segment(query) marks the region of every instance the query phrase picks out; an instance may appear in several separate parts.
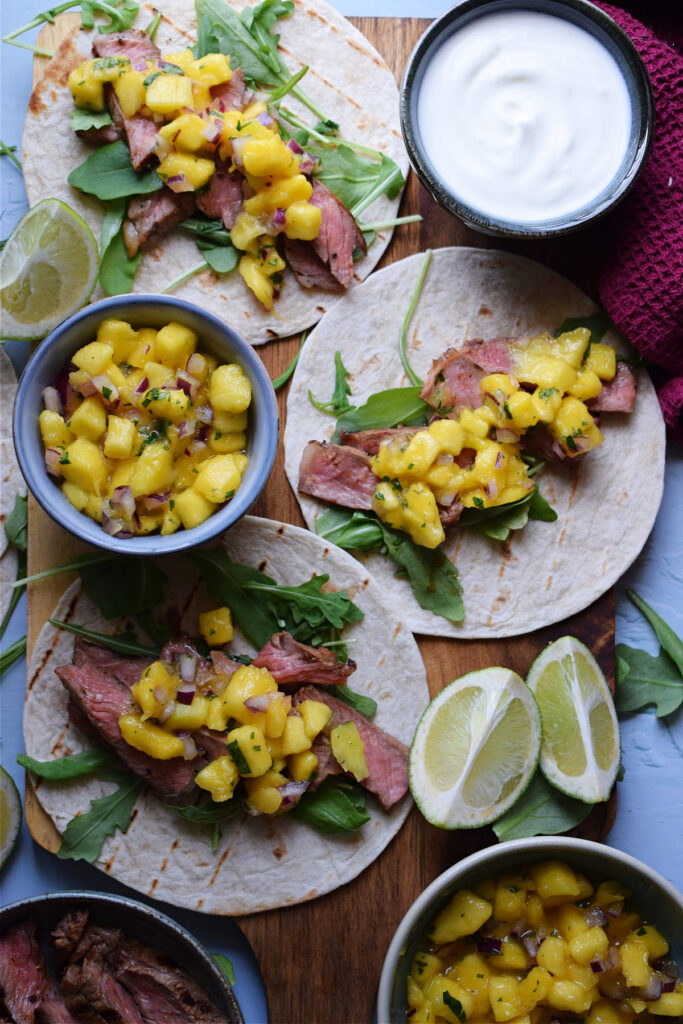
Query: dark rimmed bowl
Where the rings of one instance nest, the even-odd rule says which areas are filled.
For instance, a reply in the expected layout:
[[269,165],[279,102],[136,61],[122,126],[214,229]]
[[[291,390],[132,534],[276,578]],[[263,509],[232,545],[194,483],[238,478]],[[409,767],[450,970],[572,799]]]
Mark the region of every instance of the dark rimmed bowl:
[[[654,125],[654,104],[649,76],[632,42],[612,18],[587,0],[463,0],[430,26],[418,42],[410,58],[401,84],[400,97],[400,116],[404,140],[413,169],[436,202],[477,230],[491,235],[518,238],[545,238],[573,232],[603,216],[622,200],[637,179],[649,151]],[[605,47],[615,60],[626,82],[632,110],[631,132],[626,154],[615,177],[601,193],[577,210],[542,221],[526,222],[494,216],[469,204],[445,183],[429,161],[422,143],[417,116],[418,95],[427,65],[435,52],[454,32],[481,16],[513,9],[523,9],[560,17],[587,31]]]
[[3,907],[0,911],[0,933],[27,918],[33,918],[44,939],[67,912],[77,909],[89,910],[89,920],[97,925],[119,928],[128,936],[154,947],[164,954],[169,956],[199,984],[230,1024],[244,1024],[244,1019],[231,987],[211,956],[187,930],[157,909],[122,896],[88,891],[70,891],[35,896]]
[[[170,296],[137,294],[111,297],[88,306],[68,319],[46,337],[29,361],[20,380],[15,401],[13,427],[15,448],[20,467],[29,488],[41,506],[57,523],[82,540],[115,554],[159,556],[193,548],[221,534],[244,515],[265,486],[274,461],[278,438],[278,411],[272,383],[259,356],[227,323],[192,303]],[[181,529],[167,536],[154,534],[123,540],[108,536],[95,521],[75,509],[47,474],[37,418],[42,410],[42,390],[55,383],[58,373],[78,348],[95,338],[98,324],[107,317],[129,321],[135,328],[148,327],[159,328],[173,320],[193,328],[199,338],[198,347],[224,362],[238,362],[249,378],[252,386],[248,439],[249,462],[236,496],[194,529]]]
[[429,925],[459,888],[468,888],[508,870],[518,870],[544,860],[563,860],[583,873],[594,883],[610,880],[621,882],[630,892],[630,903],[669,940],[672,956],[680,966],[683,961],[683,896],[661,876],[642,862],[619,850],[599,843],[570,837],[539,837],[505,842],[482,850],[453,865],[428,886],[407,911],[394,936],[385,957],[378,991],[377,1024],[406,1024],[406,983],[411,964]]

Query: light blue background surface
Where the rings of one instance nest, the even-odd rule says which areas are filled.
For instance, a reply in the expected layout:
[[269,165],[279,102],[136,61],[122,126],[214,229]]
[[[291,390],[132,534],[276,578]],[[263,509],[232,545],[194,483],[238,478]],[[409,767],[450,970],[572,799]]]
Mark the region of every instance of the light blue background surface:
[[[621,717],[621,730],[625,778],[619,789],[619,810],[609,843],[648,863],[679,888],[683,888],[683,816],[681,810],[683,747],[683,716],[680,712],[661,722],[651,712]],[[648,625],[624,595],[627,587],[634,588],[683,636],[683,451],[668,449],[664,499],[652,533],[640,557],[618,585],[617,641],[657,652],[657,642]],[[0,905],[48,891],[85,888],[130,892],[86,863],[63,862],[35,845],[24,827],[18,847],[0,880]],[[266,1022],[266,1007],[257,964],[242,934],[232,921],[183,911],[161,904],[163,909],[191,930],[209,949],[225,953],[234,962],[237,978],[235,990],[248,1024]],[[2,44],[0,75],[1,100],[0,137],[7,144],[20,144],[23,117],[31,89],[31,54]],[[16,764],[16,755],[23,750],[21,717],[25,680],[25,666],[22,660],[0,680],[0,759],[23,793],[24,773]],[[451,6],[448,2],[407,0],[337,0],[336,6],[344,15],[364,15],[437,17]],[[27,207],[21,175],[6,157],[0,161],[1,189],[0,236],[5,239]],[[43,0],[28,0],[11,6],[3,0],[0,13],[0,35],[5,35],[47,6]],[[2,643],[3,649],[25,632],[25,599],[22,599]],[[27,359],[27,346],[9,343],[7,349],[19,369]],[[642,501],[648,501],[648,466],[643,464]]]

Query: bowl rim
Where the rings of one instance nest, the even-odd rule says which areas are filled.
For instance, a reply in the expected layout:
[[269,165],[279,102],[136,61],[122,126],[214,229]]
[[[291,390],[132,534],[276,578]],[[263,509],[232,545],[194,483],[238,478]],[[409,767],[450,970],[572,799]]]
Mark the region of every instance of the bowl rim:
[[[455,0],[454,6],[429,26],[416,44],[409,58],[400,84],[399,111],[403,140],[416,175],[435,201],[476,230],[494,236],[532,240],[551,238],[573,233],[605,216],[626,196],[642,172],[651,148],[655,122],[655,105],[651,82],[643,61],[632,40],[616,21],[589,0]],[[487,13],[486,8],[491,8],[491,13],[509,9],[524,9],[567,18],[567,9],[573,12],[577,19],[567,19],[590,32],[590,22],[609,36],[623,55],[634,86],[642,100],[641,118],[637,120],[632,109],[632,132],[636,132],[637,141],[632,162],[619,173],[616,187],[611,189],[598,206],[579,218],[571,210],[566,216],[529,224],[496,216],[471,206],[448,189],[445,183],[432,169],[418,142],[419,135],[411,114],[411,99],[417,75],[425,56],[441,35],[448,36],[453,25],[463,17],[470,20]]]
[[454,878],[480,868],[500,857],[517,852],[538,853],[544,859],[552,859],[554,851],[568,860],[572,857],[568,849],[617,861],[622,867],[644,876],[651,884],[663,890],[678,907],[683,918],[683,896],[670,882],[648,865],[622,850],[606,844],[574,837],[557,835],[553,836],[537,836],[497,843],[471,854],[447,868],[420,893],[406,911],[395,932],[384,958],[377,994],[377,1024],[387,1024],[390,1020],[391,997],[393,981],[402,951],[407,945],[416,921],[437,896],[445,891]]
[[[263,489],[274,465],[280,433],[277,400],[270,378],[260,357],[254,348],[242,338],[236,328],[207,309],[174,296],[150,293],[128,293],[122,295],[106,297],[84,307],[58,325],[42,340],[29,359],[19,379],[13,408],[12,429],[14,448],[19,466],[30,492],[48,516],[75,537],[105,551],[112,556],[159,557],[189,550],[213,539],[248,513],[251,506]],[[227,332],[238,354],[237,358],[250,377],[253,392],[258,390],[263,408],[258,411],[261,421],[265,423],[263,453],[246,488],[238,490],[237,495],[201,524],[191,529],[182,529],[163,537],[158,532],[121,541],[104,533],[99,524],[73,508],[74,517],[67,508],[67,516],[59,519],[59,509],[54,508],[54,491],[62,497],[58,487],[45,473],[34,475],[24,447],[33,443],[31,439],[26,440],[20,427],[21,409],[27,390],[54,346],[60,342],[69,331],[87,321],[114,317],[118,308],[130,310],[151,305],[164,308],[182,320],[182,316],[198,318],[217,332]]]
[[225,1003],[225,1008],[217,1007],[222,1013],[227,1010],[234,1024],[244,1024],[244,1017],[232,987],[208,951],[189,930],[167,914],[155,907],[123,895],[92,890],[65,890],[33,895],[0,907],[0,930],[4,927],[8,918],[30,914],[33,906],[54,905],[65,903],[79,904],[86,903],[97,904],[105,909],[109,904],[148,918],[170,931],[191,947],[214,982],[214,987],[221,992]]

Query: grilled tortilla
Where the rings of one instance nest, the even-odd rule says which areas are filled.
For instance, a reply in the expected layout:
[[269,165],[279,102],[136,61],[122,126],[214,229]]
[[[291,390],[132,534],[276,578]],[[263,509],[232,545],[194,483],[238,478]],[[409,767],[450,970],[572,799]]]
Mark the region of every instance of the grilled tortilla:
[[[207,830],[191,826],[172,812],[148,789],[138,799],[127,835],[116,834],[105,842],[96,865],[123,883],[147,895],[191,909],[220,914],[245,914],[313,899],[351,880],[374,861],[401,826],[412,804],[408,795],[386,813],[371,796],[366,803],[372,818],[357,832],[328,836],[286,815],[268,818],[237,815],[225,822],[218,851],[212,853]],[[379,706],[373,721],[397,739],[409,745],[416,723],[429,698],[424,667],[412,634],[387,605],[383,591],[354,559],[301,528],[248,516],[226,534],[222,542],[230,558],[269,572],[279,583],[299,584],[315,573],[329,573],[331,586],[347,589],[366,617],[344,634],[355,641],[351,650],[357,665],[351,688],[374,698]],[[44,761],[93,746],[71,723],[67,714],[68,694],[53,671],[71,660],[75,637],[47,623],[37,639],[28,669],[24,724],[26,753]],[[76,814],[89,809],[90,801],[111,791],[112,785],[90,778],[61,784],[34,780],[38,800],[61,832]],[[168,603],[182,614],[180,627],[196,634],[198,612],[215,605],[199,585],[198,575],[186,560],[172,559],[163,566],[173,583]],[[106,621],[75,582],[64,594],[52,617],[103,632],[121,632],[126,621]],[[237,630],[232,652],[256,653]]]
[[17,380],[13,365],[3,346],[0,345],[0,621],[2,620],[12,596],[10,585],[16,578],[17,564],[17,553],[15,548],[9,544],[4,527],[7,516],[11,513],[17,494],[26,494],[26,488],[16,460],[12,436],[12,412],[17,386]]
[[[390,596],[391,605],[415,633],[464,638],[492,638],[522,634],[564,619],[589,605],[612,586],[638,555],[653,525],[662,494],[664,465],[664,427],[656,395],[645,370],[637,369],[638,391],[633,414],[603,413],[600,420],[605,441],[576,466],[548,464],[538,480],[540,490],[559,515],[555,523],[531,521],[504,546],[472,529],[454,527],[441,547],[459,569],[465,607],[464,620],[459,625],[418,606],[409,583],[395,575],[396,565],[376,552],[357,555]],[[555,332],[567,317],[581,317],[596,312],[598,307],[568,280],[536,262],[505,252],[460,247],[436,250],[408,333],[408,360],[417,374],[425,379],[433,361],[450,347],[459,348],[468,340]],[[399,333],[424,257],[417,254],[383,269],[351,294],[342,307],[331,311],[311,334],[302,351],[289,393],[284,441],[286,471],[310,528],[327,504],[297,492],[301,456],[309,440],[331,440],[335,419],[317,410],[309,400],[308,392],[325,401],[332,395],[335,377],[334,352],[339,351],[349,375],[350,401],[358,407],[378,391],[409,384],[399,357]],[[633,354],[618,333],[611,328],[602,340],[625,356]]]
[[[399,128],[397,86],[392,73],[374,48],[350,23],[322,0],[297,0],[293,15],[277,21],[281,52],[293,73],[305,64],[311,65],[302,85],[323,111],[340,124],[340,136],[389,154],[406,175],[408,163]],[[57,196],[79,212],[99,236],[105,205],[67,184],[67,175],[94,151],[71,131],[69,117],[74,103],[66,83],[70,70],[89,57],[95,33],[76,29],[60,46],[29,102],[22,142],[23,172],[30,205],[48,196]],[[340,297],[318,288],[301,288],[289,268],[273,312],[267,312],[245,285],[238,272],[219,276],[208,270],[192,277],[172,291],[179,298],[195,302],[231,323],[252,345],[287,336],[314,324]],[[203,261],[191,235],[175,229],[144,257],[134,281],[134,291],[154,294]],[[154,40],[164,54],[192,46],[197,39],[193,0],[166,0],[160,7],[163,17]],[[378,262],[391,237],[391,231],[381,231],[355,269],[356,280],[364,279]],[[396,215],[400,197],[390,201],[383,195],[361,214],[366,223],[387,221]],[[155,5],[143,1],[134,27],[145,29],[155,13]],[[289,96],[286,104],[310,125],[313,116]],[[247,4],[242,0],[230,0],[230,6],[240,12]],[[98,288],[92,300],[105,294]]]

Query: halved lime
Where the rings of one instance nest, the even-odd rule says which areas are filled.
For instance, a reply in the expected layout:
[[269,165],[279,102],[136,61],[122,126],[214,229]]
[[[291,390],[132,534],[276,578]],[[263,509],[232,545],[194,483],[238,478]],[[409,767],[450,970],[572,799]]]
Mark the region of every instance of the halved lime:
[[526,789],[537,765],[541,742],[541,720],[534,698],[522,679],[510,669],[493,667],[466,674],[448,685],[431,702],[418,724],[411,746],[409,761],[409,778],[412,795],[425,818],[433,824],[446,829],[479,827],[493,821],[505,812]]
[[98,246],[91,229],[82,217],[61,200],[49,198],[40,202],[26,213],[12,232],[0,256],[0,305],[2,338],[10,340],[33,340],[41,338],[86,303],[92,293],[97,279],[99,260]]
[[543,729],[540,762],[541,770],[552,784],[570,796],[592,803],[608,800],[619,768],[620,758],[619,729],[612,696],[601,669],[589,649],[575,637],[565,636],[550,644],[535,660],[528,675],[527,684],[536,697],[541,713]]
[[0,767],[0,870],[4,866],[18,840],[22,819],[22,810],[20,797],[16,786],[10,775]]

